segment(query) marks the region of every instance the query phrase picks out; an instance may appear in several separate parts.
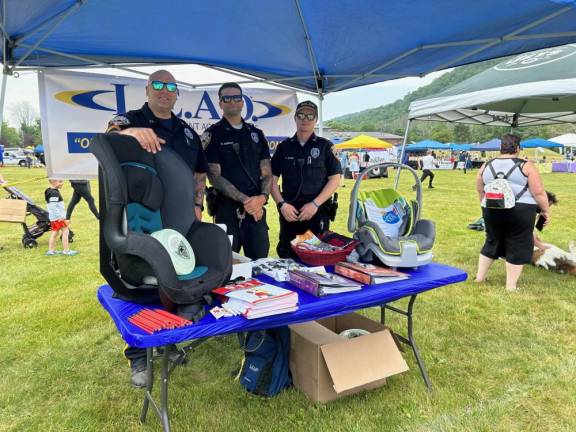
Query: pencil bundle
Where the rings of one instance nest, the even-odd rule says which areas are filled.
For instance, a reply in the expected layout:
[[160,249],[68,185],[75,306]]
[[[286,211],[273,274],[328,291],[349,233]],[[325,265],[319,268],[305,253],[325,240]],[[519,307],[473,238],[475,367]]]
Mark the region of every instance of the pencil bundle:
[[180,328],[192,324],[192,322],[173,314],[160,309],[142,309],[137,313],[129,317],[128,321],[132,324],[138,327],[149,334],[162,330]]

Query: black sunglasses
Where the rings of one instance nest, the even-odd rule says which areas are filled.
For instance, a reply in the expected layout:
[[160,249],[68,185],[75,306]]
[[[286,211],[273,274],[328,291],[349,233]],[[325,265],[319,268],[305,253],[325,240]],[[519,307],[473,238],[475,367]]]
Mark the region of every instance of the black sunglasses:
[[299,112],[301,113],[295,113],[296,118],[300,120],[305,120],[312,121],[317,117],[315,116],[317,115],[308,113],[308,114]]
[[236,102],[240,102],[243,100],[243,96],[241,95],[223,95],[225,96],[221,96],[220,99],[223,103],[229,103],[233,101]]
[[151,82],[152,88],[157,91],[160,91],[164,89],[164,87],[166,88],[168,92],[176,92],[178,88],[176,83],[172,82],[164,82],[155,80]]

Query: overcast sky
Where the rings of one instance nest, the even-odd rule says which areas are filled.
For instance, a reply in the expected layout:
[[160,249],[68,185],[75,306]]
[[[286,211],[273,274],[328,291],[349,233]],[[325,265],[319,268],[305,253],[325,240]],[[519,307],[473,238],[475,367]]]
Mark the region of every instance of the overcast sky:
[[[384,105],[393,102],[420,87],[428,84],[434,79],[446,72],[435,72],[423,78],[408,78],[356,88],[327,95],[324,100],[324,120],[328,120],[338,116]],[[16,102],[28,100],[39,114],[39,103],[37,77],[36,72],[21,72],[18,78],[8,77],[4,109],[5,115],[5,120],[12,124],[11,108]],[[178,80],[196,84],[218,83],[228,81],[241,80],[241,78],[210,69],[198,66],[168,66],[164,68],[171,71]],[[127,73],[113,69],[86,69],[90,72],[117,75],[128,75]],[[148,68],[137,68],[141,71],[149,73],[159,68],[156,66]],[[312,97],[306,94],[299,93],[297,97],[301,100]],[[256,85],[251,85],[257,87],[263,87]],[[137,75],[130,76],[143,77]]]

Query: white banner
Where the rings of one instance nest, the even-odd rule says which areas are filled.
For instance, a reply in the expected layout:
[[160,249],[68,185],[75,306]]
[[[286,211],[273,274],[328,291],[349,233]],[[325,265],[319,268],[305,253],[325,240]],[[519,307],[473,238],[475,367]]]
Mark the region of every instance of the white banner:
[[[115,76],[64,71],[39,71],[39,81],[41,121],[43,142],[49,176],[64,179],[96,178],[97,174],[97,162],[88,149],[90,139],[97,133],[105,131],[108,122],[114,115],[140,108],[146,101],[145,88],[147,80]],[[292,114],[298,101],[294,91],[247,88],[243,88],[245,106],[242,117],[264,131],[273,150],[281,140],[296,133]],[[221,119],[221,111],[218,105],[217,89],[203,90],[196,89],[190,90],[181,86],[179,96],[173,111],[183,119],[200,135],[208,127]]]

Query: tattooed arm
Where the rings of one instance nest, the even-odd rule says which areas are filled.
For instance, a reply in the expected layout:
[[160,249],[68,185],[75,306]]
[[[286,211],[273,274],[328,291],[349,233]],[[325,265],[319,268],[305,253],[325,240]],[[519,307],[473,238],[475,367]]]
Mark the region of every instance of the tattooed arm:
[[194,172],[195,186],[194,195],[195,207],[195,211],[196,217],[200,222],[202,219],[202,213],[204,197],[204,194],[206,186],[206,173]]
[[261,181],[261,193],[267,197],[270,195],[272,186],[272,178],[271,159],[264,159],[260,161]]
[[213,186],[221,193],[231,199],[239,202],[243,203],[250,197],[248,197],[237,189],[232,183],[225,178],[221,176],[221,168],[220,164],[208,163],[208,178]]
[[249,198],[244,204],[244,208],[246,212],[254,216],[257,221],[262,217],[263,210],[262,209],[266,202],[271,192],[272,184],[272,176],[271,163],[270,159],[262,159],[260,162],[261,184],[261,194]]

